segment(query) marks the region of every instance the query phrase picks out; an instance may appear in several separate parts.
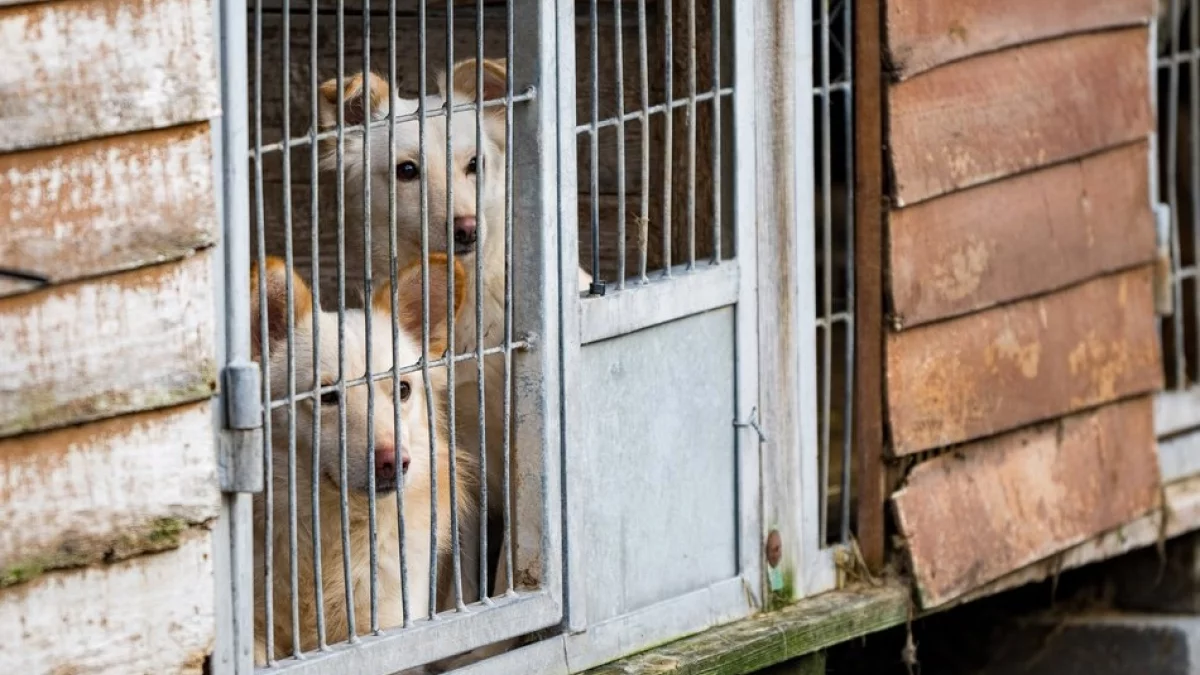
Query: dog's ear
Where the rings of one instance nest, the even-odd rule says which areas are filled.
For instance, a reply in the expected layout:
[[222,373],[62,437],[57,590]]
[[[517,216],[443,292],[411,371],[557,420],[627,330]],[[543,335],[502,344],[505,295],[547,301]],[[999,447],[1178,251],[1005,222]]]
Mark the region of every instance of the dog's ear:
[[[262,316],[266,317],[268,343],[286,338],[289,325],[304,326],[310,322],[313,309],[313,298],[308,286],[295,271],[289,271],[284,260],[273,256],[267,256],[263,273],[256,262],[252,265],[250,277],[251,319],[251,345],[254,356],[258,357],[261,351],[262,333]],[[291,279],[293,307],[293,321],[289,322],[287,300],[289,279]]]
[[[448,257],[445,253],[431,253],[428,258],[430,347],[430,358],[438,358],[448,347],[449,328],[447,314],[449,282]],[[423,312],[421,263],[417,262],[403,269],[398,276],[397,319],[405,332],[419,342],[422,334]],[[453,269],[454,289],[454,315],[457,320],[465,300],[468,281],[465,267],[456,258]],[[372,306],[381,311],[391,312],[390,283],[384,283],[374,294]]]
[[319,87],[319,124],[322,131],[336,126],[339,101],[343,102],[343,119],[346,126],[362,125],[369,117],[373,122],[382,119],[388,114],[389,108],[390,91],[386,82],[375,73],[368,73],[365,78],[363,72],[343,79],[343,91],[339,92],[336,79],[328,80]]
[[[475,101],[479,84],[480,70],[475,59],[468,59],[456,63],[448,78],[443,72],[438,79],[438,88],[443,99],[448,98],[447,93],[452,88],[456,105]],[[505,98],[507,91],[507,80],[508,76],[506,59],[484,59],[482,63],[483,101],[499,101]],[[504,131],[505,111],[504,106],[490,106],[484,110],[484,120],[489,128],[489,136],[503,149],[505,145],[505,135]]]

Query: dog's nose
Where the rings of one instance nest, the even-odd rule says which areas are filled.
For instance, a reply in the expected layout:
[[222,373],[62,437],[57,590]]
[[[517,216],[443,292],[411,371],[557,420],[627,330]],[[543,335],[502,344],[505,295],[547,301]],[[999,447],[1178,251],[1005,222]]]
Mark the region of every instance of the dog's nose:
[[[390,482],[395,480],[397,476],[396,469],[396,453],[394,445],[388,444],[378,444],[375,449],[375,470],[377,482]],[[401,452],[402,471],[406,471],[409,463],[408,453]]]
[[475,217],[468,216],[454,218],[454,239],[455,243],[463,246],[474,244],[477,239],[477,222]]

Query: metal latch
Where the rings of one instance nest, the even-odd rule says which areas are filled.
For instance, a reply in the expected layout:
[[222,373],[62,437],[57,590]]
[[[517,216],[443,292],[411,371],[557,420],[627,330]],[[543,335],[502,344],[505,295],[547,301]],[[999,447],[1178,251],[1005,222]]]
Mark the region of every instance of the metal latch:
[[1156,253],[1153,280],[1153,288],[1156,313],[1161,316],[1171,316],[1174,312],[1174,296],[1171,251],[1171,214],[1170,205],[1163,203],[1157,203],[1154,208],[1156,235]]
[[767,437],[759,423],[758,411],[756,406],[751,408],[748,418],[744,421],[734,420],[733,425],[738,428],[751,428],[757,433],[760,443],[766,443]]
[[264,487],[262,428],[261,376],[259,365],[254,362],[230,363],[223,371],[225,430],[221,437],[221,451],[219,455],[219,478],[221,490],[228,493],[260,493]]

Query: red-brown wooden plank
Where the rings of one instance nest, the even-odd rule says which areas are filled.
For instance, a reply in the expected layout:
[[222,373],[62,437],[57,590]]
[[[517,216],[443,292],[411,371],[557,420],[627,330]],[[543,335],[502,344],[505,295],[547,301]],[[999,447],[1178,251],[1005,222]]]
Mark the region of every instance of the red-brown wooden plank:
[[889,254],[894,325],[908,327],[961,314],[1059,288],[1103,274],[1154,260],[1155,238],[1149,193],[1148,144],[1143,141],[1096,155],[936,198],[890,213]]
[[1159,478],[1150,397],[1141,397],[1045,424],[977,442],[914,467],[905,486],[892,497],[898,524],[905,539],[918,592],[923,607],[935,607],[997,578],[1134,519],[1158,506]]
[[1161,387],[1163,377],[1151,285],[1151,266],[1146,266],[1103,277],[1048,295],[889,335],[887,341],[887,401],[893,453],[902,455],[979,438]]
[[1144,137],[1154,129],[1150,103],[1148,55],[1149,32],[1143,27],[1062,38],[982,55],[933,70],[891,87],[887,96],[890,134],[888,146],[896,205],[902,206],[1022,171],[1082,156]]
[[991,0],[906,0],[887,3],[887,23],[889,50],[893,71],[901,80],[948,62],[999,49],[1054,37],[1106,28],[1145,24],[1155,15],[1155,0],[1008,0],[1002,3]]

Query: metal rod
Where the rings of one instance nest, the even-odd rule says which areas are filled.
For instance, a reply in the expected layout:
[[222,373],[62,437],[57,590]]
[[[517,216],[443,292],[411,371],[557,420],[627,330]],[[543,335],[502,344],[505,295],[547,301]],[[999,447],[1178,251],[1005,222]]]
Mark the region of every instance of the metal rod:
[[640,117],[641,145],[640,168],[640,208],[638,226],[639,268],[639,281],[643,284],[647,283],[649,211],[650,207],[650,142],[651,132],[648,113],[650,107],[649,98],[648,48],[646,0],[638,0],[638,28],[640,88],[640,113],[647,112]]
[[675,107],[673,97],[673,0],[668,0],[662,4],[663,44],[664,112],[664,124],[662,218],[663,264],[663,278],[671,278],[672,254],[672,185],[674,156],[673,151],[673,114]]
[[344,91],[345,17],[344,0],[337,0],[337,68],[336,79],[338,95],[336,123],[338,132],[336,150],[337,194],[337,239],[338,345],[338,412],[339,482],[343,569],[347,632],[350,642],[357,642],[357,637],[351,569],[351,549],[350,520],[348,502],[348,467],[346,389],[346,270],[345,166]]
[[[833,311],[832,288],[832,268],[834,263],[832,245],[831,162],[831,116],[829,95],[820,97],[821,170],[823,255],[823,297],[822,314],[828,317]],[[831,392],[832,330],[827,329],[822,332],[823,337],[821,395],[822,434],[820,444],[820,474],[821,496],[819,501],[820,515],[820,541],[827,541],[828,525],[828,506],[831,418]],[[820,44],[821,54],[820,83],[827,88],[830,82],[829,15],[828,2],[822,2],[820,16]]]
[[696,249],[696,189],[697,121],[697,49],[696,0],[688,0],[687,9],[687,56],[688,60],[687,151],[687,172],[688,180],[686,188],[687,232],[688,257],[686,270],[695,269]]
[[712,93],[712,173],[712,231],[713,263],[720,263],[722,256],[722,235],[721,231],[722,207],[722,157],[721,142],[723,130],[722,125],[720,92],[721,76],[721,0],[712,0],[711,10]]
[[[454,175],[456,167],[453,137],[453,115],[449,114],[446,120],[446,185],[447,283],[446,311],[447,315],[447,354],[456,354],[455,339],[455,285],[454,262],[455,257],[454,234],[455,226]],[[458,499],[457,472],[452,469],[449,473],[450,528],[452,563],[452,578],[456,610],[464,611],[461,566],[461,547],[457,503]],[[453,68],[455,63],[453,31],[454,17],[454,0],[446,0],[446,23],[445,46],[447,70],[446,105],[449,110],[454,104]],[[455,384],[455,368],[447,368],[447,408],[450,432],[447,439],[450,467],[457,467]],[[431,568],[437,564],[436,546],[431,548],[430,562]],[[434,519],[432,527],[436,530],[436,518],[437,508],[435,503],[431,509]],[[477,203],[476,212],[478,229],[478,216],[482,216]],[[431,607],[436,605],[436,598],[431,594]],[[477,249],[476,256],[482,255]]]
[[[839,541],[844,544],[850,541],[852,452],[852,438],[854,415],[853,409],[856,354],[855,333],[852,326],[845,329],[846,338],[843,419],[841,495],[841,515]],[[854,311],[855,303],[855,207],[854,108],[853,85],[846,89],[844,96],[844,139],[846,143],[846,170],[845,239],[846,259],[853,262],[846,267],[847,305],[848,311]],[[853,67],[853,30],[851,4],[844,1],[841,5],[845,82],[852,85],[854,76]]]
[[590,26],[591,72],[590,89],[591,119],[589,143],[590,159],[589,191],[591,215],[592,269],[593,283],[592,294],[599,294],[603,284],[600,267],[600,225],[598,175],[599,171],[599,63],[598,0],[590,0]]
[[514,93],[514,52],[515,48],[514,29],[515,23],[514,0],[506,2],[506,53],[505,114],[505,177],[504,320],[503,354],[504,364],[502,459],[502,549],[506,558],[506,595],[515,596],[513,547],[511,511],[511,453],[513,369],[512,356],[515,345],[513,338],[513,276],[512,253],[514,245],[514,159],[513,155],[514,141],[513,105],[516,99]]
[[625,106],[624,99],[624,65],[622,23],[622,10],[623,0],[614,0],[615,57],[617,121],[617,170],[618,214],[617,220],[618,236],[618,251],[617,284],[618,289],[624,289],[626,276],[626,202],[625,149],[626,137],[624,117]]
[[[492,223],[484,221],[486,216],[484,189],[488,170],[493,169],[480,159],[477,164],[475,196],[478,240],[475,258],[475,339],[477,414],[479,433],[478,459],[479,463],[479,514],[486,514],[489,506],[488,483],[486,404],[486,372],[483,353],[485,348],[484,341],[483,303],[484,291],[483,247],[492,227]],[[486,100],[484,81],[484,0],[477,0],[475,33],[476,39],[476,91],[475,104],[476,134],[475,141],[478,157],[482,157],[485,140],[483,129],[484,104]],[[481,516],[479,525],[478,596],[485,604],[489,604],[488,535],[485,517]]]

